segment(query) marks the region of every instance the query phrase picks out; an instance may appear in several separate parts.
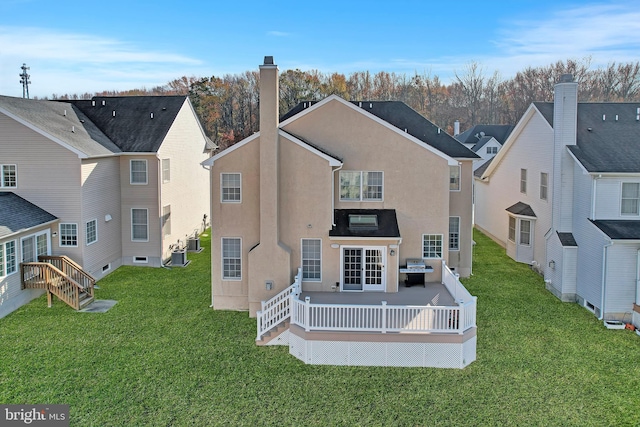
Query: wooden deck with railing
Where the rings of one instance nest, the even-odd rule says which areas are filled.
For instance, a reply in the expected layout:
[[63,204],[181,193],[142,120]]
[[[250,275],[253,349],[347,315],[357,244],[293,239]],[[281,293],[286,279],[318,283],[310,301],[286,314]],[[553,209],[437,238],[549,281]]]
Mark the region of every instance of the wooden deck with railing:
[[94,293],[95,279],[83,270],[77,263],[65,256],[39,256],[39,262],[20,263],[21,279],[21,289],[42,289],[47,292],[48,306],[52,306],[52,299],[54,295],[75,309],[79,310],[94,300]]

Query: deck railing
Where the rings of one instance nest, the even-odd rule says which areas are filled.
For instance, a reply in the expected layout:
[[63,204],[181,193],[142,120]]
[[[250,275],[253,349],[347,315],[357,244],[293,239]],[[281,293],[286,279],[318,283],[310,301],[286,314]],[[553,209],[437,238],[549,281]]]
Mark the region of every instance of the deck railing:
[[80,295],[83,290],[79,283],[52,264],[47,262],[31,262],[21,264],[21,280],[23,288],[38,289],[42,289],[47,290],[49,307],[51,304],[51,295],[53,294],[76,310],[80,309]]
[[265,333],[289,318],[291,313],[291,301],[298,298],[301,292],[302,270],[300,267],[292,285],[279,293],[268,301],[262,301],[261,310],[256,313],[258,327],[257,336],[257,340],[261,339]]
[[83,270],[81,266],[80,266],[67,256],[56,256],[44,255],[38,257],[38,261],[48,263],[54,265],[59,270],[72,279],[81,286],[83,291],[88,293],[92,298],[94,294],[95,279]]

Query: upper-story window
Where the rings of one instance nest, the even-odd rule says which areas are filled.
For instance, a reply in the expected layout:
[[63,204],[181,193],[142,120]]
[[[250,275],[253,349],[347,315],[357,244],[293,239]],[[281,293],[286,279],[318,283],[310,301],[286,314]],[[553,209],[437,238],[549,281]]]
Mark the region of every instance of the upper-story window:
[[460,248],[460,217],[456,216],[451,216],[453,217],[449,217],[449,250],[458,251]]
[[86,223],[85,236],[86,240],[86,244],[87,246],[97,242],[98,238],[97,229],[97,221],[98,220],[94,219],[87,222]]
[[17,169],[16,165],[8,165],[0,165],[0,188],[17,188]]
[[487,147],[486,149],[486,153],[489,154],[497,154],[498,150],[498,147],[492,146],[494,147]]
[[621,206],[621,215],[638,215],[640,212],[640,183],[622,183]]
[[540,199],[545,200],[549,199],[548,198],[548,173],[541,172],[540,177]]
[[526,194],[527,190],[527,169],[521,169],[520,172],[520,192]]
[[225,203],[237,203],[241,202],[241,173],[221,173],[221,201]]
[[130,184],[147,184],[147,160],[130,160]]
[[383,200],[384,184],[383,172],[379,171],[340,171],[340,200],[345,201],[379,201]]
[[443,234],[423,234],[423,258],[442,258],[443,250]]
[[161,163],[162,165],[162,183],[166,183],[170,182],[170,160],[171,159],[167,158],[166,159],[162,159]]
[[461,173],[460,166],[458,165],[456,166],[450,166],[450,177],[449,181],[450,187],[450,191],[459,191],[460,189],[460,177]]

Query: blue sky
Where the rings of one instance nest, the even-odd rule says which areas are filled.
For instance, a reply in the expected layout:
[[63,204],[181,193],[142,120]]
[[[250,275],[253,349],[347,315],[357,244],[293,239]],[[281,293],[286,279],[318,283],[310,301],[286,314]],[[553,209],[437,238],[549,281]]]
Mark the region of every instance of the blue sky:
[[376,1],[325,0],[321,2],[188,0],[181,1],[113,0],[105,2],[58,0],[0,0],[0,95],[23,96],[18,74],[23,63],[30,67],[32,97],[158,86],[181,76],[218,76],[256,70],[265,55],[273,55],[281,70],[295,68],[348,74],[357,71],[387,71],[411,75],[415,72],[437,75],[447,83],[473,61],[478,62],[487,76],[497,70],[504,79],[529,66],[543,66],[559,60],[591,58],[593,68],[613,62],[640,61],[640,10],[636,1],[513,0],[509,2],[404,0]]

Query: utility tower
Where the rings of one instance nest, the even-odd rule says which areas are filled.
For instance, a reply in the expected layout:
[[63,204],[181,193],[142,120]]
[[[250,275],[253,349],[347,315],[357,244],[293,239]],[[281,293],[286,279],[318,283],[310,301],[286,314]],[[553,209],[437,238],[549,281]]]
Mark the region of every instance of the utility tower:
[[29,90],[28,85],[31,83],[29,79],[31,75],[27,74],[27,72],[30,68],[29,66],[28,68],[24,62],[21,68],[23,72],[19,75],[21,78],[20,82],[23,86],[23,98],[29,98]]

